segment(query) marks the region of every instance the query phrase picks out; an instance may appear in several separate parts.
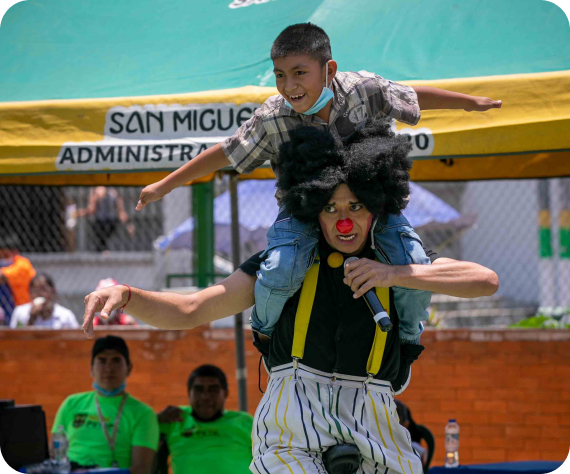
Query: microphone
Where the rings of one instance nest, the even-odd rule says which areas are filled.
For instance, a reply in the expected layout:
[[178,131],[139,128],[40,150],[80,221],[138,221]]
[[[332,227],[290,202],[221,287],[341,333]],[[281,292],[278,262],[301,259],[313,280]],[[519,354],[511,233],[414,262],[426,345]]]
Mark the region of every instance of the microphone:
[[[373,319],[383,332],[387,332],[391,330],[393,326],[390,319],[388,314],[383,307],[374,289],[369,289],[363,296],[373,315]],[[350,262],[358,260],[358,257],[348,257],[344,263],[344,268]]]

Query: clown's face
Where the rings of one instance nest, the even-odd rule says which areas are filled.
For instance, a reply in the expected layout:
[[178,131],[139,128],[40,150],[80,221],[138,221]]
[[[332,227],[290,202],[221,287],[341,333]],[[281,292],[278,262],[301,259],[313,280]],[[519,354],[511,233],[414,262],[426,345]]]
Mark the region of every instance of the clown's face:
[[328,204],[319,214],[319,221],[326,240],[333,248],[346,255],[355,255],[360,253],[363,249],[366,243],[368,232],[370,228],[372,220],[372,215],[363,204],[359,203],[358,200],[346,184],[341,184],[335,191]]

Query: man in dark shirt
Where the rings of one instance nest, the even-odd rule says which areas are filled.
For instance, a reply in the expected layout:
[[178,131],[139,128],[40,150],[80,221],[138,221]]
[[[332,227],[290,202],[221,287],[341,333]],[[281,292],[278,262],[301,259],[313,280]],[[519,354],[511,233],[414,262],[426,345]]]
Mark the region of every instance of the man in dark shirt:
[[[259,345],[266,354],[271,376],[267,390],[256,412],[253,431],[253,461],[250,468],[256,474],[301,474],[335,472],[330,453],[339,453],[337,444],[356,451],[357,465],[361,473],[390,472],[412,474],[421,472],[421,461],[412,448],[408,433],[398,422],[393,395],[404,387],[409,377],[410,365],[423,349],[420,345],[400,345],[397,314],[390,288],[397,285],[415,290],[440,292],[457,296],[472,297],[495,293],[497,286],[496,274],[475,264],[439,258],[431,265],[413,265],[393,266],[382,260],[381,249],[372,250],[369,236],[374,219],[400,212],[409,193],[408,148],[403,137],[396,137],[384,123],[360,132],[346,151],[329,142],[323,132],[313,128],[299,141],[290,141],[300,147],[297,162],[289,160],[290,170],[281,170],[278,184],[286,211],[299,218],[317,219],[322,232],[318,252],[301,288],[286,304],[268,346]],[[176,329],[188,328],[241,311],[253,304],[254,276],[261,259],[257,256],[244,264],[224,282],[190,296],[159,294],[119,286],[94,292],[86,298],[84,328],[90,336],[92,315],[99,310],[103,317],[113,309],[128,304],[130,314],[158,327]],[[392,319],[393,329],[386,333],[379,329],[361,295],[364,289],[376,288],[376,293]],[[358,260],[342,268],[346,256],[358,256]]]

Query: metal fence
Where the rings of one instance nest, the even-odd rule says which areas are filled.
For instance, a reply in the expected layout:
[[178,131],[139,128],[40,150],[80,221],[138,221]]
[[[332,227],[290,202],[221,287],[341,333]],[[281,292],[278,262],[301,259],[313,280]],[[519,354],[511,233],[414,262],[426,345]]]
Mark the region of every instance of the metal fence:
[[[141,189],[134,187],[76,187],[2,186],[0,193],[0,265],[7,267],[12,260],[6,249],[14,248],[31,262],[36,271],[46,272],[54,278],[60,304],[70,308],[79,319],[83,311],[83,297],[95,288],[101,279],[112,278],[143,288],[157,290],[165,287],[192,286],[196,280],[196,255],[192,254],[194,231],[192,204],[192,189],[188,187],[177,189],[160,202],[150,204],[141,212],[134,211]],[[412,221],[426,246],[447,257],[478,262],[495,270],[500,278],[500,288],[496,296],[470,301],[433,295],[432,322],[441,326],[506,325],[535,313],[539,306],[570,306],[570,184],[568,179],[537,180],[462,182],[423,182],[412,193],[411,203],[418,205]],[[240,222],[241,260],[265,247],[265,232],[277,213],[276,203],[262,181],[242,181],[238,187]],[[231,236],[229,215],[228,176],[215,182],[214,229],[214,272],[217,280],[232,271]],[[0,291],[0,298],[6,308],[6,291]]]

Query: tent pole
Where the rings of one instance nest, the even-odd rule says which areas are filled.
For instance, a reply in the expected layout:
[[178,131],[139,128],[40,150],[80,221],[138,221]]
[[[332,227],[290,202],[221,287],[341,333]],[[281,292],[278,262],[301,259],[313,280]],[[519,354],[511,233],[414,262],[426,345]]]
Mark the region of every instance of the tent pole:
[[537,194],[539,213],[538,217],[539,231],[539,260],[540,306],[555,306],[556,302],[555,285],[555,277],[552,245],[551,224],[550,180],[546,179],[538,179]]
[[194,282],[195,285],[201,288],[206,288],[214,282],[214,222],[213,215],[214,185],[213,181],[211,182],[198,184],[193,186],[192,191],[192,213],[195,225],[194,232],[193,272],[198,275]]
[[[248,411],[247,392],[247,373],[245,361],[245,348],[243,328],[243,315],[241,312],[235,315],[235,339],[236,361],[236,377],[238,385],[239,403],[239,411]],[[231,173],[230,178],[231,217],[232,247],[232,259],[234,271],[238,268],[241,262],[240,249],[240,243],[238,207],[238,193],[237,189],[238,177],[237,173]]]

